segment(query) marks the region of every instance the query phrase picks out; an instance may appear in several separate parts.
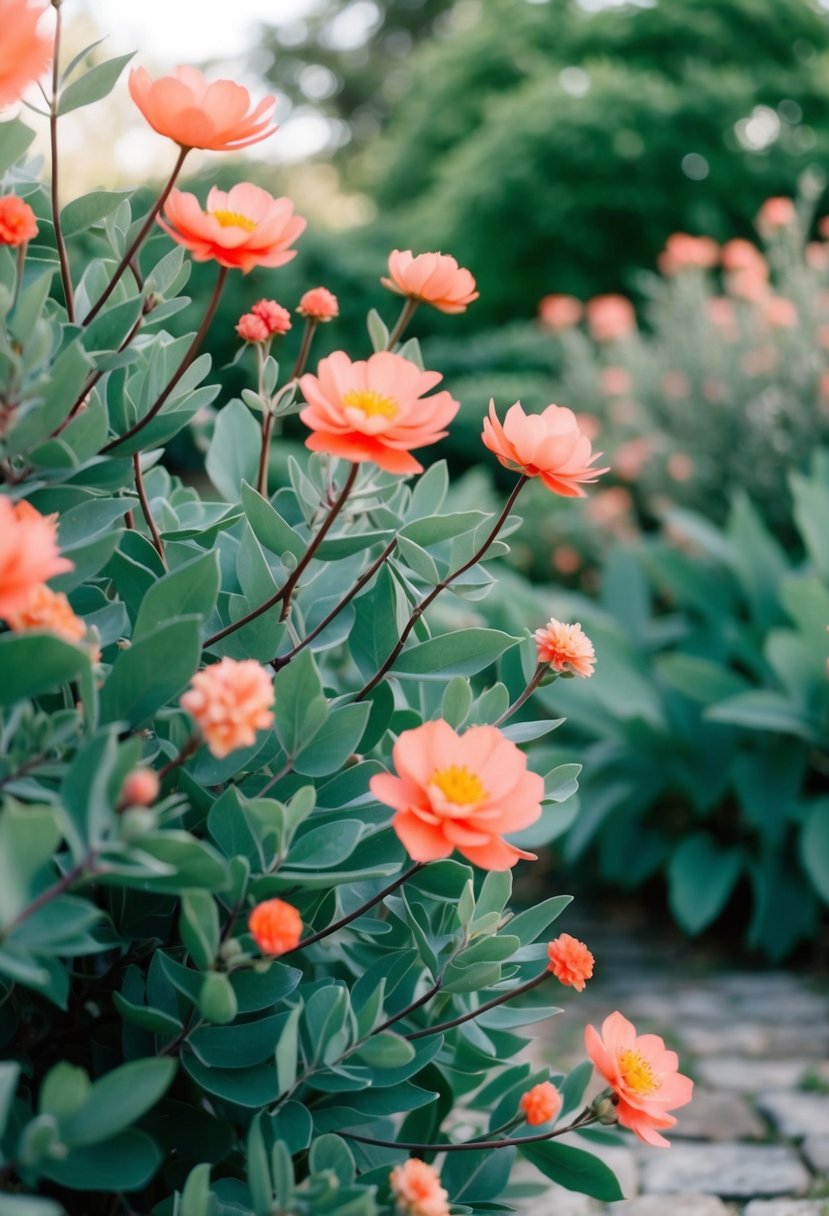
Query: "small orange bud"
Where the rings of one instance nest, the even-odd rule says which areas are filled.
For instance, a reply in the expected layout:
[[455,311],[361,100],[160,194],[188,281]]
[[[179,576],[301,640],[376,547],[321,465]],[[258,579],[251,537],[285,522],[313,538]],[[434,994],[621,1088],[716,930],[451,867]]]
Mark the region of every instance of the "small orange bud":
[[527,1124],[534,1126],[556,1119],[562,1108],[563,1099],[556,1087],[550,1082],[543,1082],[533,1087],[522,1095],[519,1101],[519,1106],[525,1117]]
[[563,934],[548,944],[549,969],[563,985],[574,987],[578,991],[583,991],[586,981],[593,976],[594,957],[585,944],[568,934]]
[[121,792],[121,805],[126,806],[151,806],[156,800],[160,791],[160,783],[158,775],[154,770],[146,768],[136,768],[129,773],[124,781]]
[[339,304],[336,296],[325,287],[317,287],[309,290],[303,294],[296,311],[301,315],[319,322],[327,322],[339,316]]
[[302,921],[299,912],[291,905],[279,899],[271,899],[258,904],[251,912],[248,922],[248,928],[256,944],[264,954],[276,957],[295,948],[300,942],[302,930]]

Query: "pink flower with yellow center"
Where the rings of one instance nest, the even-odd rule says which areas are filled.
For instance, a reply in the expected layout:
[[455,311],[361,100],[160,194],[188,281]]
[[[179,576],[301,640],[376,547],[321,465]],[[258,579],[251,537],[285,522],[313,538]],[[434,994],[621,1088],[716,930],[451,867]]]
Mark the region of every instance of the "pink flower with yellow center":
[[296,257],[296,250],[288,248],[305,230],[306,220],[295,215],[292,201],[287,198],[276,198],[254,184],[245,182],[236,185],[226,192],[214,187],[209,192],[206,210],[201,207],[196,195],[173,189],[164,206],[164,219],[159,218],[158,223],[174,240],[188,250],[196,261],[214,260],[224,267],[240,269],[246,274],[259,265],[272,268],[281,266]]
[[567,497],[585,497],[582,485],[593,483],[609,469],[592,467],[602,454],[592,452],[591,442],[581,429],[576,415],[568,408],[552,404],[539,414],[526,414],[520,402],[510,406],[502,425],[491,400],[488,417],[484,419],[482,437],[485,446],[495,454],[502,465],[530,477],[539,477],[545,486],[553,492]]
[[0,496],[0,619],[8,620],[10,614],[23,613],[38,585],[59,574],[73,569],[73,563],[60,555],[57,540],[57,515],[43,516],[25,500],[13,505],[8,498]]
[[674,1126],[677,1121],[668,1111],[687,1105],[692,1099],[693,1081],[678,1072],[678,1057],[673,1051],[667,1050],[661,1037],[654,1034],[638,1035],[633,1025],[617,1010],[603,1021],[601,1037],[592,1025],[585,1028],[585,1040],[587,1053],[594,1066],[609,1084],[617,1100],[618,1123],[631,1130],[644,1142],[657,1147],[670,1147],[669,1142],[659,1132]]
[[325,452],[355,462],[371,461],[386,472],[408,474],[422,471],[422,466],[411,454],[412,449],[431,445],[447,435],[445,427],[456,415],[460,404],[445,390],[426,396],[442,379],[440,373],[420,370],[415,364],[397,354],[380,351],[364,361],[353,362],[341,350],[320,361],[316,375],[306,374],[300,378],[300,387],[308,406],[299,415],[313,433],[305,440],[308,449]]
[[449,1216],[448,1193],[440,1184],[440,1176],[434,1167],[419,1159],[411,1158],[402,1164],[395,1167],[391,1172],[389,1180],[392,1193],[396,1201],[398,1216]]
[[441,719],[401,733],[392,750],[397,777],[387,772],[371,777],[370,788],[375,797],[396,811],[391,824],[413,861],[426,862],[448,857],[456,850],[470,862],[487,870],[507,870],[520,859],[534,860],[536,856],[506,842],[501,835],[522,830],[540,818],[544,786],[543,778],[527,769],[526,756],[494,726],[474,726],[461,735]]
[[272,707],[274,700],[273,682],[267,671],[254,660],[238,661],[227,657],[193,675],[190,688],[180,699],[180,704],[194,719],[210,752],[221,759],[237,749],[253,746],[258,731],[270,727],[273,721]]
[[389,256],[388,264],[389,276],[381,278],[381,284],[398,294],[429,305],[442,312],[452,314],[465,312],[469,304],[479,297],[474,277],[467,269],[460,267],[454,257],[436,252],[413,255],[411,250],[394,250]]
[[0,245],[19,247],[37,236],[38,228],[33,210],[25,201],[15,195],[0,196]]
[[36,81],[45,71],[52,58],[53,36],[40,20],[50,8],[49,4],[27,0],[0,0],[0,109],[17,101],[28,86]]
[[594,956],[584,943],[568,934],[562,934],[548,944],[548,969],[564,986],[571,986],[577,991],[583,991],[587,980],[593,977]]
[[526,1122],[531,1126],[537,1126],[553,1120],[557,1118],[563,1106],[563,1099],[561,1094],[551,1082],[543,1082],[532,1087],[522,1095],[519,1101],[519,1108],[523,1112]]
[[208,81],[201,72],[191,66],[179,65],[169,74],[153,80],[144,68],[133,68],[129,76],[129,89],[133,100],[150,126],[157,132],[183,147],[217,151],[231,151],[245,148],[266,138],[278,129],[272,120],[276,104],[275,97],[268,95],[252,110],[249,91],[231,80]]
[[553,671],[587,678],[592,675],[595,662],[595,652],[592,642],[584,633],[579,623],[567,624],[551,618],[546,626],[535,631],[534,635],[539,663],[549,665]]

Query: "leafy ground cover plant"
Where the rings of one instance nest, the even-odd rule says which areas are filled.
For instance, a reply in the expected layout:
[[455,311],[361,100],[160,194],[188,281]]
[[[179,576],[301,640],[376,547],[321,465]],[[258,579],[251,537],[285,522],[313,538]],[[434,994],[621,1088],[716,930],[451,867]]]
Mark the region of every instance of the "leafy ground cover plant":
[[[157,81],[133,68],[129,90],[148,121],[171,145],[171,177],[149,214],[134,217],[129,194],[102,191],[59,205],[59,132],[62,115],[106,97],[129,59],[60,62],[62,5],[0,0],[0,27],[16,31],[12,57],[0,56],[0,105],[15,101],[51,58],[49,184],[25,158],[33,133],[15,117],[0,125],[0,649],[0,1041],[0,1214],[12,1216],[151,1211],[157,1216],[426,1215],[509,1210],[509,1170],[518,1152],[557,1182],[607,1201],[621,1197],[615,1177],[586,1147],[616,1122],[657,1146],[692,1092],[675,1056],[613,1012],[585,1046],[607,1088],[585,1102],[591,1062],[564,1077],[516,1060],[532,1024],[549,1016],[555,983],[581,990],[594,969],[589,949],[566,933],[548,938],[569,897],[555,896],[516,915],[508,910],[512,866],[546,838],[548,812],[575,790],[577,764],[538,774],[518,745],[545,736],[556,723],[509,720],[546,680],[592,671],[592,647],[577,629],[552,621],[536,639],[482,626],[440,634],[428,609],[445,592],[475,603],[495,584],[487,566],[521,522],[512,512],[523,486],[537,478],[556,496],[581,496],[603,471],[570,410],[489,412],[482,440],[514,477],[502,510],[445,510],[449,476],[442,462],[424,472],[415,452],[442,439],[459,406],[403,334],[419,305],[459,312],[476,297],[473,277],[446,255],[392,254],[388,285],[404,299],[394,327],[369,317],[373,354],[356,361],[340,350],[306,371],[316,328],[337,319],[338,303],[325,287],[310,287],[298,305],[305,331],[287,376],[276,360],[292,316],[274,300],[254,301],[237,325],[244,358],[256,365],[256,386],[218,409],[204,342],[228,276],[286,263],[305,225],[289,201],[245,181],[201,198],[176,185],[191,149],[237,150],[272,134],[272,98],[253,104],[246,89],[184,67]],[[208,496],[184,485],[163,468],[164,446],[193,421],[207,438]],[[298,411],[309,451],[272,493],[268,457],[283,418]],[[189,256],[214,268],[212,295],[188,300]],[[196,331],[173,338],[164,322],[192,304]],[[157,221],[168,244],[146,247]],[[458,1137],[458,1112],[478,1130]],[[80,263],[73,237],[95,253]]]

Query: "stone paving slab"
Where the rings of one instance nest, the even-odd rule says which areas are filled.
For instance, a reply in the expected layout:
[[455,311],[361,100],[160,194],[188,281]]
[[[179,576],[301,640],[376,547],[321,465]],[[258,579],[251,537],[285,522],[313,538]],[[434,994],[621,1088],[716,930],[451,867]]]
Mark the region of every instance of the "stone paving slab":
[[676,1138],[722,1142],[737,1140],[764,1140],[767,1134],[767,1127],[751,1105],[741,1096],[735,1093],[721,1091],[696,1085],[692,1103],[676,1112],[677,1125],[671,1132],[671,1137]]
[[802,1196],[810,1189],[811,1177],[797,1153],[786,1145],[712,1144],[676,1143],[669,1150],[654,1151],[642,1157],[641,1164],[642,1189],[644,1193],[661,1194],[697,1192],[732,1199],[752,1199],[757,1197]]
[[809,1134],[801,1146],[801,1150],[808,1165],[818,1174],[829,1175],[829,1136]]
[[722,1090],[731,1090],[745,1094],[763,1094],[777,1090],[797,1090],[804,1078],[815,1073],[816,1062],[805,1057],[758,1059],[747,1059],[737,1056],[710,1056],[696,1061],[695,1072],[698,1080]]
[[743,1210],[743,1216],[829,1216],[829,1203],[822,1200],[796,1200],[785,1199],[781,1200],[754,1200]]
[[809,1135],[829,1136],[829,1095],[806,1092],[779,1092],[761,1096],[757,1101],[758,1107],[770,1120],[781,1135],[788,1138],[801,1139]]
[[725,1205],[718,1197],[699,1194],[672,1195],[667,1204],[663,1196],[651,1195],[609,1204],[606,1210],[609,1216],[668,1216],[666,1209],[669,1203],[670,1216],[729,1216],[733,1209]]

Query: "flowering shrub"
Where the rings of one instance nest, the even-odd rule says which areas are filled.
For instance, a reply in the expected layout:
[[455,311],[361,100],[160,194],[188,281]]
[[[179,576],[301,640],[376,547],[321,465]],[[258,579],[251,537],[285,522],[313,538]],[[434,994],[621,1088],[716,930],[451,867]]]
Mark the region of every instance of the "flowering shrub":
[[[171,178],[148,216],[134,218],[130,196],[94,193],[56,208],[60,115],[107,96],[129,56],[59,74],[61,6],[55,2],[51,106],[52,182],[48,190],[23,160],[32,133],[16,118],[0,124],[0,446],[0,788],[0,1033],[0,1165],[5,1211],[40,1216],[110,1213],[120,1200],[157,1216],[266,1216],[270,1213],[439,1216],[488,1211],[506,1190],[517,1151],[561,1184],[610,1202],[622,1194],[611,1171],[587,1150],[595,1123],[623,1122],[647,1141],[691,1095],[651,1040],[640,1064],[636,1038],[611,1066],[588,1044],[609,1088],[585,1104],[589,1063],[563,1077],[515,1060],[557,983],[582,990],[594,967],[588,947],[567,935],[546,939],[568,896],[510,913],[511,867],[554,832],[559,803],[574,791],[578,765],[535,773],[518,744],[544,738],[557,723],[509,720],[538,688],[559,676],[590,676],[594,652],[582,632],[551,620],[539,640],[483,626],[444,633],[430,606],[449,588],[459,601],[482,599],[494,584],[485,562],[504,553],[520,490],[537,477],[554,493],[580,497],[601,471],[574,414],[552,405],[539,417],[489,414],[485,442],[518,473],[502,511],[444,509],[449,479],[441,462],[420,477],[419,449],[442,439],[459,406],[403,333],[419,304],[460,312],[476,297],[471,274],[443,255],[391,254],[390,285],[405,298],[395,327],[368,318],[374,353],[356,361],[340,350],[306,373],[316,326],[336,320],[339,303],[325,287],[310,287],[295,310],[306,320],[294,361],[279,371],[291,317],[274,299],[252,301],[237,330],[256,385],[217,409],[204,344],[227,276],[286,263],[305,224],[290,203],[246,182],[200,198],[175,186],[190,149],[239,149],[271,133],[272,98],[253,106],[246,89],[183,68],[157,81],[135,69],[130,91],[151,125],[177,147]],[[41,2],[0,0],[0,17],[27,41],[13,65],[0,58],[0,98],[13,101],[43,67]],[[197,417],[211,433],[205,468],[216,493],[204,498],[164,470],[164,446]],[[283,418],[298,413],[311,454],[271,493],[268,454]],[[164,323],[187,306],[188,254],[217,268],[195,332],[172,338]],[[649,1066],[671,1080],[669,1099],[651,1097]],[[72,238],[81,233],[94,256],[81,266]],[[458,1109],[480,1130],[455,1137]]]

